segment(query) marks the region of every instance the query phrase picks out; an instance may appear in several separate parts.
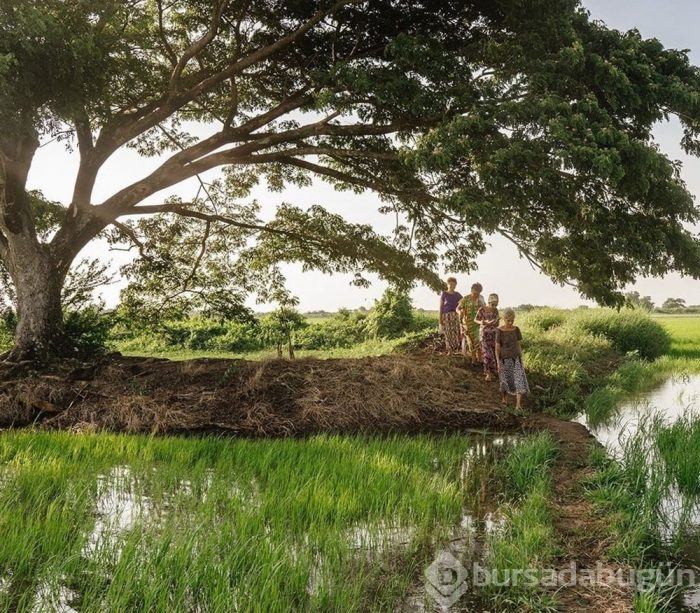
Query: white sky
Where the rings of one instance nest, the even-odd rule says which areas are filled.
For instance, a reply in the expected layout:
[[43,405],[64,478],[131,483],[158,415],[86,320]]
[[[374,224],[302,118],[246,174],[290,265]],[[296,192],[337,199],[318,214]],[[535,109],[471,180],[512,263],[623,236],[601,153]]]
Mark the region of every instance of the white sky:
[[[639,28],[643,36],[659,38],[665,46],[691,50],[691,59],[700,63],[700,1],[689,0],[583,0],[593,17],[619,29]],[[571,288],[557,286],[519,257],[514,247],[503,238],[492,237],[488,251],[478,260],[478,271],[468,276],[458,275],[458,290],[465,290],[474,281],[481,281],[486,293],[499,292],[502,305],[516,305],[524,303],[575,306],[586,302]],[[301,272],[300,266],[288,265],[284,267],[290,290],[299,297],[301,311],[320,310],[334,311],[341,307],[370,307],[383,291],[384,283],[377,281],[367,290],[350,285],[351,276]],[[316,203],[345,216],[348,220],[371,224],[378,232],[389,233],[393,220],[377,213],[379,199],[369,192],[360,195],[336,191],[326,183],[316,182],[312,188],[287,190],[283,193],[271,193],[262,188],[256,189],[254,195],[269,211],[282,202],[302,205]],[[69,154],[61,143],[49,143],[37,152],[28,183],[29,189],[41,189],[48,198],[65,203],[70,201],[78,160],[77,153]],[[92,201],[100,202],[120,188],[147,174],[160,163],[158,159],[139,157],[133,150],[121,150],[115,154],[101,170]],[[700,282],[674,274],[661,278],[640,279],[633,288],[659,303],[669,296],[685,298],[689,304],[700,304]],[[657,126],[655,137],[664,152],[683,163],[683,178],[696,198],[700,195],[700,159],[687,157],[679,147],[680,129],[676,123]],[[125,254],[109,252],[105,244],[97,241],[87,246],[82,255],[112,260],[115,269],[129,257]],[[414,306],[435,309],[438,297],[429,289],[421,286],[413,292]],[[193,197],[197,185],[194,180],[171,188],[167,193],[189,198]],[[109,305],[116,304],[123,282],[118,282],[102,292]],[[251,300],[249,306],[261,310],[268,308]],[[161,193],[145,202],[163,201]]]

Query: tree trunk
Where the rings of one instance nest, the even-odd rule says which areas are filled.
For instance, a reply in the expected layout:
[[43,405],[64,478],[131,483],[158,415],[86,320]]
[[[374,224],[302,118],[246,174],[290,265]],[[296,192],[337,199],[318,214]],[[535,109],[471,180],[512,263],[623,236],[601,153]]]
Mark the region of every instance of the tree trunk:
[[72,348],[64,333],[61,303],[62,275],[51,263],[47,255],[35,255],[22,265],[17,267],[11,272],[17,292],[17,306],[18,322],[14,337],[15,344],[8,359],[15,361],[25,359],[40,360],[49,356],[63,356],[72,353]]

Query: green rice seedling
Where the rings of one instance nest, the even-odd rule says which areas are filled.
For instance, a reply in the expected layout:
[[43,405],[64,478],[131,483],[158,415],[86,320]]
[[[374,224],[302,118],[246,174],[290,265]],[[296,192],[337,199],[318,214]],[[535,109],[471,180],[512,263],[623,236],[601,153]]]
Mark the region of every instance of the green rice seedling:
[[549,611],[556,611],[556,600],[542,589],[538,582],[528,582],[523,574],[513,577],[514,573],[524,573],[530,569],[535,570],[535,579],[539,578],[540,569],[549,568],[557,550],[551,511],[551,474],[552,464],[558,452],[558,445],[547,431],[525,439],[513,447],[498,465],[496,470],[503,487],[503,497],[509,501],[499,509],[503,517],[502,527],[489,534],[485,564],[495,576],[485,589],[490,598],[495,602],[499,609]]
[[687,411],[673,423],[660,425],[654,435],[654,441],[659,454],[663,460],[668,474],[682,494],[696,498],[700,497],[700,420],[695,412]]
[[303,440],[245,440],[26,432],[6,432],[0,440],[0,576],[10,587],[0,592],[0,610],[30,611],[40,599],[48,609],[60,601],[81,611],[126,610],[312,610],[386,610],[391,603],[400,602],[450,528],[459,523],[463,510],[462,464],[472,441],[467,435],[385,437],[321,435]]
[[506,495],[512,498],[526,496],[540,480],[548,475],[558,452],[558,445],[550,432],[542,432],[527,438],[515,446],[498,466],[498,473],[503,484]]

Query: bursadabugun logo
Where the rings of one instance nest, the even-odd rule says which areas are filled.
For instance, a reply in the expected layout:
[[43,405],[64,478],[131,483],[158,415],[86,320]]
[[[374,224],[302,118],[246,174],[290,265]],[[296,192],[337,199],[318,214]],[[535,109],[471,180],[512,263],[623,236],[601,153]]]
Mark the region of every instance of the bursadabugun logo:
[[438,556],[426,569],[424,573],[426,579],[425,586],[426,592],[440,605],[444,608],[448,608],[458,600],[468,589],[467,577],[468,571],[450,552],[442,551]]

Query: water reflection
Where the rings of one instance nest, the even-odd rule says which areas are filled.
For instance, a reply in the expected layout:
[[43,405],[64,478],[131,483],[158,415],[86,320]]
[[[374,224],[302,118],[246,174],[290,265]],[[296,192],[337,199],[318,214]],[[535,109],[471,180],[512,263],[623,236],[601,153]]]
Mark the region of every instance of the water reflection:
[[[600,423],[590,419],[584,414],[577,416],[576,421],[585,425],[614,458],[622,455],[624,442],[638,434],[642,426],[654,415],[670,426],[685,415],[696,414],[700,420],[700,376],[677,375],[671,378],[651,392],[622,404],[614,413]],[[691,526],[690,532],[683,541],[683,550],[684,564],[700,567],[700,502],[696,499],[690,501],[673,485],[662,503],[663,524],[659,526],[662,538],[669,542],[677,536],[678,525]],[[700,583],[694,587],[685,591],[679,604],[682,611],[700,611]],[[649,456],[653,458],[656,454],[651,439],[647,447],[650,451]],[[693,453],[700,453],[700,449],[687,450]]]
[[[497,483],[493,478],[493,469],[497,461],[505,456],[512,447],[522,440],[521,436],[486,433],[472,433],[468,440],[461,467],[461,483],[465,498],[460,523],[450,528],[447,540],[436,544],[436,555],[441,551],[447,551],[469,568],[473,562],[482,562],[488,554],[489,536],[503,528],[506,519],[499,513]],[[424,577],[421,576],[420,581],[396,611],[412,613],[436,613],[443,610],[425,590]],[[449,610],[456,612],[461,611],[476,611],[487,610],[480,601],[480,594],[469,590]]]

